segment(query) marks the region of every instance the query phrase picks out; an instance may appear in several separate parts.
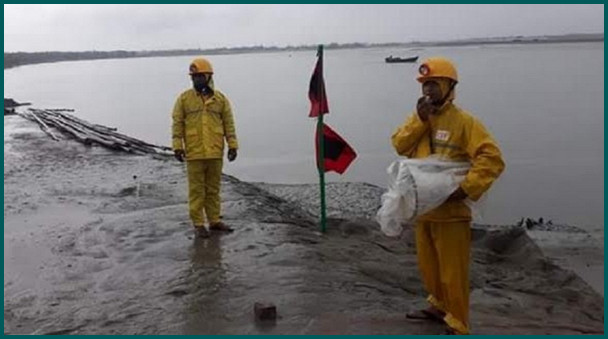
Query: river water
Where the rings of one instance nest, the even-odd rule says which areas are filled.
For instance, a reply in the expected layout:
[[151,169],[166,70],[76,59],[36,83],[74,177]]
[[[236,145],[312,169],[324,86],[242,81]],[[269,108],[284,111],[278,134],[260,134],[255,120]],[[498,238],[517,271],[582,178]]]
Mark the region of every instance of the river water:
[[[382,186],[386,184],[385,169],[396,156],[390,145],[390,135],[411,111],[421,91],[415,80],[417,66],[413,64],[386,64],[383,57],[418,55],[422,58],[433,55],[445,55],[454,60],[459,69],[461,81],[457,89],[457,104],[480,118],[492,132],[500,144],[507,164],[506,171],[481,204],[479,221],[489,223],[514,223],[521,217],[543,217],[547,220],[593,228],[604,226],[604,43],[574,43],[570,44],[443,47],[419,49],[392,48],[326,51],[325,77],[331,112],[325,120],[357,150],[358,157],[344,176],[328,174],[329,181],[363,181]],[[233,106],[241,148],[238,160],[225,166],[225,171],[244,180],[277,183],[313,183],[317,181],[314,159],[313,140],[315,121],[307,117],[309,105],[307,98],[308,83],[315,60],[315,52],[310,51],[211,56],[216,72],[215,81],[218,88],[228,95]],[[170,144],[170,114],[177,94],[190,86],[187,71],[191,57],[132,59],[70,62],[26,66],[4,71],[4,96],[46,108],[74,108],[78,116],[96,123],[117,127],[122,132],[159,144]]]

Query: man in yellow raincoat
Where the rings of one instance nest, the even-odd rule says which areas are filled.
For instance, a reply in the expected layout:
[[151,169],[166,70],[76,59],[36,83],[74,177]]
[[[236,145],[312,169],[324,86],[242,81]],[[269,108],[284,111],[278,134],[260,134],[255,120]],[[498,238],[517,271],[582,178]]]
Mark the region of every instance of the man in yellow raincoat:
[[428,293],[429,308],[408,313],[407,318],[437,320],[446,323],[448,333],[459,334],[469,334],[469,271],[471,232],[470,226],[472,218],[470,209],[464,202],[466,198],[476,201],[485,193],[502,172],[505,166],[499,147],[492,136],[480,121],[454,104],[455,93],[454,89],[458,81],[457,71],[452,62],[444,58],[436,57],[425,60],[421,65],[417,79],[422,85],[422,96],[418,101],[416,110],[392,136],[392,143],[398,154],[412,158],[424,158],[432,155],[455,161],[469,161],[472,167],[458,189],[439,207],[416,219],[416,242],[418,262],[423,282]]
[[[233,115],[228,98],[218,90],[214,88],[213,79],[213,69],[211,63],[203,58],[197,58],[190,64],[189,73],[194,87],[185,91],[178,98],[173,109],[172,142],[173,148],[176,159],[181,162],[186,161],[187,168],[189,199],[189,214],[198,237],[208,238],[211,231],[232,232],[231,228],[220,221],[220,186],[225,145],[224,139],[228,145],[227,159],[232,162],[236,159],[238,146]],[[205,215],[209,225],[209,231],[205,226]]]

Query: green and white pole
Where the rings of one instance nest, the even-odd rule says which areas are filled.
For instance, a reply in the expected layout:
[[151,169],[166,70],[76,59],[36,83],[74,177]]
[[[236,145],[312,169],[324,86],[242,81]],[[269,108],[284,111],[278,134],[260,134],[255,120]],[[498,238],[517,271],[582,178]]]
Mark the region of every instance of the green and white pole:
[[[324,161],[325,157],[325,150],[323,128],[324,124],[323,119],[324,114],[319,114],[317,124],[317,133],[319,149],[318,156],[318,165],[320,184],[320,206],[321,210],[320,217],[320,224],[321,232],[325,233],[327,228],[326,211],[325,181],[325,165]],[[323,73],[323,45],[318,45],[318,55],[320,62],[321,67],[320,72],[322,77]]]

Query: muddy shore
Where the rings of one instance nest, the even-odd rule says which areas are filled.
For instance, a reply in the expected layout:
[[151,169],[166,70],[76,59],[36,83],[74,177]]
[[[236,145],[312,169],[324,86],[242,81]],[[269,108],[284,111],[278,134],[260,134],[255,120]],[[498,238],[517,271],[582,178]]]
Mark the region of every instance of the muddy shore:
[[[377,209],[382,189],[364,183],[332,184],[328,185],[330,226],[327,234],[318,234],[316,223],[316,188],[311,185],[277,185],[246,183],[225,175],[222,181],[223,219],[237,229],[233,234],[195,240],[187,215],[185,169],[172,159],[127,155],[85,146],[70,140],[52,141],[33,124],[16,115],[4,118],[4,334],[440,334],[443,328],[433,324],[405,321],[405,311],[424,305],[424,294],[416,266],[415,251],[408,231],[398,240],[383,236],[371,218]],[[584,234],[570,233],[555,241],[555,231],[528,231],[520,226],[475,226],[471,274],[471,318],[473,334],[603,334],[603,245],[588,242]],[[570,266],[580,266],[560,259],[565,246],[595,267],[602,263],[601,292]],[[255,323],[252,305],[257,301],[276,303],[279,318],[273,323]],[[572,245],[577,236],[587,247]]]

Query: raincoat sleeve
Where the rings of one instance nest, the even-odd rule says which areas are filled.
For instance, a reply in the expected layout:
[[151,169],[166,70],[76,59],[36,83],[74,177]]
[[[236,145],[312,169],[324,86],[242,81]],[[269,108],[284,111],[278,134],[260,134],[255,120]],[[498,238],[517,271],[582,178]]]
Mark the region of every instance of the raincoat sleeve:
[[229,149],[238,149],[238,144],[235,125],[234,118],[229,100],[226,99],[225,102],[224,108],[222,112],[222,117],[224,128],[226,141],[228,144]]
[[183,142],[184,136],[185,126],[184,111],[182,101],[180,96],[175,103],[172,115],[172,146],[173,150],[183,150],[184,148]]
[[428,129],[428,123],[423,122],[415,111],[406,121],[402,126],[398,128],[392,136],[392,144],[398,154],[405,156],[411,156],[414,152],[420,140]]
[[505,165],[498,145],[492,136],[486,129],[483,124],[475,119],[473,122],[469,132],[468,142],[466,150],[471,160],[471,168],[460,186],[465,192],[471,200],[476,201],[489,189],[492,184],[499,176],[503,172]]

